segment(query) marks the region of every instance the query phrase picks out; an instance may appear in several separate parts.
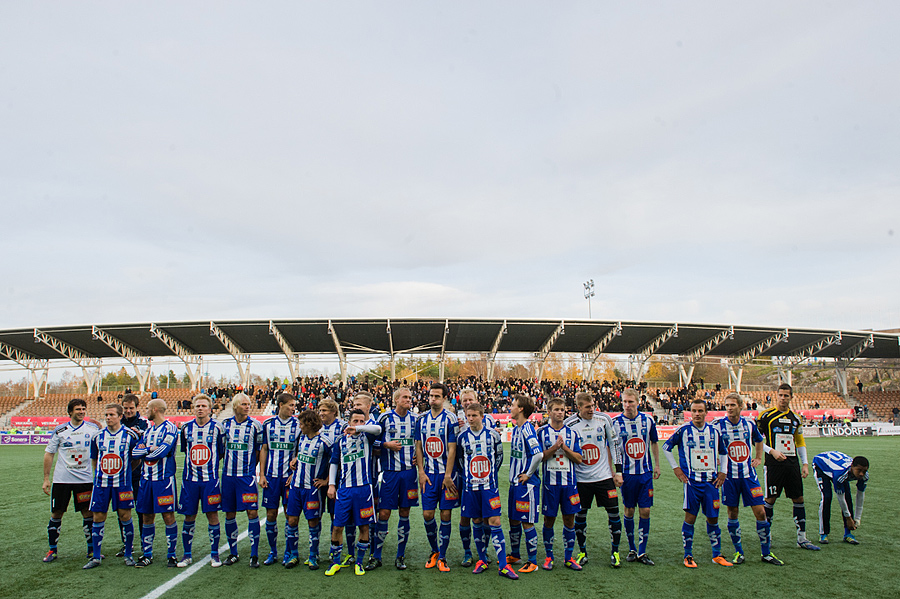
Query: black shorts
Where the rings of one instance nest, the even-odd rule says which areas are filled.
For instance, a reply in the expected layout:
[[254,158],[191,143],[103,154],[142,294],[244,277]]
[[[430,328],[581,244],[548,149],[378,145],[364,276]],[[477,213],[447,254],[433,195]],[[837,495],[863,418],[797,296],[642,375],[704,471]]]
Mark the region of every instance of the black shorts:
[[613,479],[606,479],[601,481],[584,483],[576,483],[580,498],[582,510],[587,511],[595,501],[597,506],[603,507],[608,511],[612,509],[618,509],[618,490],[614,483]]
[[70,498],[74,497],[74,511],[80,512],[89,509],[93,483],[53,483],[51,489],[51,512],[57,513],[63,513],[68,509]]
[[775,498],[779,497],[783,489],[788,498],[793,499],[804,496],[803,484],[799,462],[782,465],[766,465],[764,468],[764,477],[765,493],[767,498]]

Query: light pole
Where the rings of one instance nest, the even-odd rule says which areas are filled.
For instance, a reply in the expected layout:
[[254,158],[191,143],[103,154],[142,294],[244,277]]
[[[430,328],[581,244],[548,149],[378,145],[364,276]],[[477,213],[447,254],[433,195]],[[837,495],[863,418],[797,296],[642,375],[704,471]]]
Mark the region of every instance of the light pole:
[[592,318],[591,313],[591,303],[590,298],[595,295],[594,288],[594,282],[592,278],[583,284],[584,288],[584,297],[588,300],[589,314],[589,318]]

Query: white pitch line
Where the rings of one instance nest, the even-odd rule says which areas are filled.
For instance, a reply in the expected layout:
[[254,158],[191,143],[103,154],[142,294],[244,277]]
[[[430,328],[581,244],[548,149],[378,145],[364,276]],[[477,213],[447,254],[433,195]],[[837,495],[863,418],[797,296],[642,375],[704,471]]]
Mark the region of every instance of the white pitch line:
[[[184,581],[191,576],[196,573],[211,561],[209,555],[207,555],[170,580],[143,596],[141,599],[157,599],[165,593]],[[219,550],[220,554],[229,548],[228,541],[220,545]],[[237,541],[239,542],[248,537],[248,531],[245,531],[239,535]],[[279,514],[283,511],[279,508]],[[262,519],[261,524],[265,521]]]

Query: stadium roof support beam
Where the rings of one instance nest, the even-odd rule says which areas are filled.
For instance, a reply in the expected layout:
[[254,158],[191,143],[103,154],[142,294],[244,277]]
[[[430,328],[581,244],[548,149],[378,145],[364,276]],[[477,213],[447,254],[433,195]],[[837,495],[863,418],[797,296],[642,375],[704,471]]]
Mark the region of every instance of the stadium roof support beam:
[[789,331],[787,328],[782,331],[774,334],[737,353],[734,358],[734,362],[742,366],[780,342],[788,342],[789,338]]
[[149,378],[151,369],[151,357],[136,349],[99,327],[92,325],[92,339],[99,340],[109,347],[132,365],[135,371],[139,386],[139,392],[142,393],[147,389],[147,382]]
[[[37,398],[40,393],[40,387],[47,382],[49,370],[49,360],[40,358],[16,347],[0,342],[0,354],[17,363],[29,371],[32,378],[32,397]],[[41,373],[39,377],[38,372]]]
[[287,359],[292,381],[296,381],[299,375],[299,367],[301,354],[295,351],[274,322],[269,320],[269,334],[274,336],[281,349]]
[[504,335],[506,335],[508,331],[507,321],[504,319],[488,355],[487,372],[487,378],[489,381],[493,380],[494,369],[496,357]]
[[565,322],[562,321],[545,341],[540,348],[536,356],[539,360],[537,378],[538,382],[542,381],[543,374],[546,362],[552,350],[553,346],[559,337],[565,334]]
[[867,337],[853,345],[841,354],[835,361],[836,383],[838,392],[845,398],[849,398],[849,392],[847,380],[847,369],[851,363],[869,348],[874,346],[874,334],[870,333]]
[[449,334],[449,319],[445,320],[445,325],[442,339],[441,348],[439,368],[439,380],[442,384],[444,380],[445,368],[445,354],[447,338]]
[[609,331],[599,340],[590,347],[584,358],[590,358],[590,362],[587,374],[584,378],[588,381],[593,380],[593,372],[597,361],[605,349],[614,338],[622,335],[622,326],[621,322],[617,322],[615,326]]
[[237,365],[243,388],[245,389],[249,388],[250,366],[250,354],[246,352],[219,327],[212,321],[210,321],[210,334],[216,337],[235,360]]
[[34,332],[35,342],[44,344],[81,367],[88,394],[92,394],[99,378],[102,361],[99,357],[89,355],[63,341],[36,328],[35,327]]
[[635,384],[639,384],[645,371],[647,363],[652,356],[665,342],[674,337],[678,337],[678,326],[676,322],[668,329],[649,342],[636,353],[632,357],[633,359],[629,361],[630,369],[634,361],[638,361],[638,367],[637,372],[631,377]]
[[725,364],[729,377],[729,381],[730,387],[734,389],[740,394],[741,389],[741,384],[743,369],[743,363],[737,364],[733,364],[730,359],[726,359]]
[[202,365],[202,357],[192,351],[164,330],[152,323],[150,324],[150,332],[151,336],[158,339],[172,351],[185,365],[187,374],[190,380],[192,390],[198,391],[200,381]]
[[791,368],[814,356],[832,345],[841,345],[842,341],[841,331],[837,331],[831,335],[824,336],[802,348],[793,352],[785,358],[786,364]]
[[334,328],[330,319],[327,321],[328,325],[328,333],[332,338],[339,361],[341,373],[341,380],[346,387],[347,379],[347,360],[339,338]]
[[[691,382],[696,363],[703,357],[727,339],[734,339],[734,330],[732,325],[728,329],[724,329],[686,352],[683,357],[687,364],[678,362],[679,379],[681,387],[687,387]],[[685,372],[685,365],[689,367]]]

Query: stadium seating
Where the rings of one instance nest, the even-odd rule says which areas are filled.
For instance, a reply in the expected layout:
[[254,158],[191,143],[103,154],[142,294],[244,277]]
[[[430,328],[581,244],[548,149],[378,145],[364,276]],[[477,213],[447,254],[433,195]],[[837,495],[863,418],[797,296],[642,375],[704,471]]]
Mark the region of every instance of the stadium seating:
[[896,407],[900,408],[900,391],[864,391],[850,394],[861,405],[865,405],[869,407],[870,417],[875,417],[882,421],[893,418],[892,409]]

